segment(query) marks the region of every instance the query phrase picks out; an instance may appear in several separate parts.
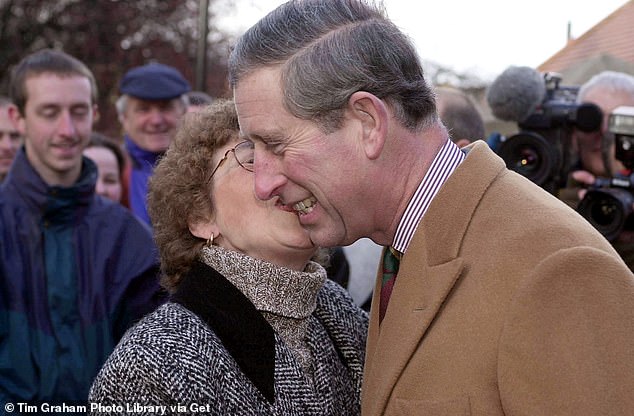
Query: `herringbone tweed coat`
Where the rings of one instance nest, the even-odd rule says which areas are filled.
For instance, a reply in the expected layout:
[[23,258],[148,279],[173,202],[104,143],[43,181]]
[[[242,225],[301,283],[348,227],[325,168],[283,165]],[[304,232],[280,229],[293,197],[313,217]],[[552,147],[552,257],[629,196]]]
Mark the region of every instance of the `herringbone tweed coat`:
[[[360,415],[360,394],[368,316],[355,305],[345,289],[328,280],[318,295],[316,309],[310,318],[308,344],[314,356],[314,384],[308,383],[304,371],[289,348],[247,298],[218,273],[204,263],[197,263],[190,274],[184,278],[172,300],[145,318],[125,335],[98,375],[91,389],[89,402],[103,405],[119,405],[103,413],[117,413],[116,409],[130,410],[125,406],[146,405],[165,405],[167,414],[197,413],[203,407],[205,414],[222,415]],[[148,407],[136,414],[153,414],[159,410]]]

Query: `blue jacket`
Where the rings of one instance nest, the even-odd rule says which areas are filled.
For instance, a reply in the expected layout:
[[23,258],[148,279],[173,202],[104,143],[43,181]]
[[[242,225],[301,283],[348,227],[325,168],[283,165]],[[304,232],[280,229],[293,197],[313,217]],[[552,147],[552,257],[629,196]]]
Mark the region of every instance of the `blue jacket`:
[[158,256],[148,227],[135,218],[127,209],[95,194],[96,165],[84,157],[81,176],[73,187],[48,186],[30,165],[23,147],[18,153],[8,176],[0,187],[0,409],[4,409],[4,403],[21,401],[29,403],[84,402],[94,377],[125,331],[132,323],[154,309],[163,300],[158,283]]
[[126,135],[124,139],[125,146],[131,160],[131,166],[130,175],[128,183],[129,189],[129,202],[131,211],[140,219],[151,226],[151,221],[147,209],[147,197],[149,180],[153,173],[154,168],[157,163],[159,158],[164,154],[163,152],[157,153],[146,151],[134,143],[130,137]]

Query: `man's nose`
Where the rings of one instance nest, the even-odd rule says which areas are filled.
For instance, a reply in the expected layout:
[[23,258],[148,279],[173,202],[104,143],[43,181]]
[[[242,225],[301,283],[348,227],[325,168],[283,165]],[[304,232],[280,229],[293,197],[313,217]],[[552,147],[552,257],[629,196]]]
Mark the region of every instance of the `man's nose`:
[[150,121],[154,124],[160,124],[164,122],[165,118],[165,116],[163,112],[159,109],[152,109],[150,112]]
[[257,198],[261,200],[268,200],[281,194],[281,188],[286,182],[286,178],[283,174],[280,168],[280,162],[273,156],[262,150],[258,151],[256,146],[254,157],[254,170],[255,192]]
[[58,129],[58,133],[65,136],[70,137],[74,137],[76,132],[75,124],[72,117],[70,113],[65,110],[61,115],[59,120]]

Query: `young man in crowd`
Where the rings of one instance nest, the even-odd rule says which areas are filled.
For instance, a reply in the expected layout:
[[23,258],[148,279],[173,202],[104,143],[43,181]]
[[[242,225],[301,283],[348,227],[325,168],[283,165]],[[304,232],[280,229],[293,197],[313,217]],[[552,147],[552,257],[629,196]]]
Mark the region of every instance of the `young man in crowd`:
[[45,49],[26,56],[15,68],[11,80],[11,95],[15,105],[9,114],[24,139],[24,146],[18,153],[6,179],[0,187],[0,409],[7,403],[50,404],[84,402],[94,377],[127,328],[161,302],[158,281],[158,259],[149,228],[138,220],[125,208],[95,194],[96,165],[81,154],[89,140],[96,111],[97,87],[92,73],[81,61],[60,51]]

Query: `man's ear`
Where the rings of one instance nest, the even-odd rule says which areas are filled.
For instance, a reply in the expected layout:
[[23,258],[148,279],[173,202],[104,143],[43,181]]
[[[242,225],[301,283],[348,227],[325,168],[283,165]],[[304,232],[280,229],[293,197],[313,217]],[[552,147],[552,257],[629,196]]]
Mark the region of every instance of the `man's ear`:
[[100,114],[99,109],[97,104],[93,104],[92,108],[93,116],[93,125],[96,125],[98,122],[100,118]]
[[9,118],[11,121],[15,129],[24,137],[25,135],[25,128],[24,117],[21,115],[17,106],[12,104],[13,105],[9,105],[7,109]]
[[348,108],[352,118],[358,121],[361,127],[361,143],[366,155],[370,159],[375,159],[379,157],[383,149],[387,135],[388,121],[388,111],[385,103],[373,94],[363,91],[358,91],[351,95],[348,102]]

